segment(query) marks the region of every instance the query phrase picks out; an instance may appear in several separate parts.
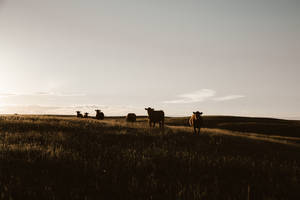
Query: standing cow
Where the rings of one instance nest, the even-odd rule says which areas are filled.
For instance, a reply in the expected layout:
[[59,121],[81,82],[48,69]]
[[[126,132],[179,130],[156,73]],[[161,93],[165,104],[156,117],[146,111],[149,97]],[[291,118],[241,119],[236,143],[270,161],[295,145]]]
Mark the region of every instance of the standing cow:
[[126,121],[129,122],[136,122],[136,114],[134,113],[128,113],[128,115],[126,117]]
[[86,112],[85,114],[84,112],[84,118],[88,118],[89,117],[88,114],[90,114]]
[[104,113],[100,111],[102,110],[95,110],[96,112],[96,119],[98,119],[103,120],[104,118]]
[[[156,111],[152,108],[149,107],[144,109],[147,110],[148,114],[149,123],[150,129],[151,127],[155,127],[155,123],[158,122],[160,128],[164,128],[164,112],[162,110]],[[152,125],[153,123],[153,126]]]
[[193,114],[190,118],[189,121],[189,125],[192,126],[193,126],[194,130],[195,135],[198,131],[198,134],[200,134],[200,130],[203,124],[203,120],[201,115],[204,113],[198,111],[197,112],[193,112]]
[[78,119],[79,118],[83,118],[83,114],[82,116],[81,111],[76,111]]

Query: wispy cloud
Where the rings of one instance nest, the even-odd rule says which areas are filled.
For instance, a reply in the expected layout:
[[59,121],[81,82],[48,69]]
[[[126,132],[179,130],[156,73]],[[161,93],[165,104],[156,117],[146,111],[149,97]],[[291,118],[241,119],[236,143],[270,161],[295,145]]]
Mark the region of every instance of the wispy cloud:
[[56,96],[67,97],[75,97],[86,96],[86,94],[82,93],[55,93],[52,95]]
[[216,97],[216,91],[211,89],[204,89],[200,90],[189,93],[178,95],[178,99],[165,101],[162,103],[171,104],[181,104],[192,103],[203,102],[208,100],[219,101],[226,101],[233,100],[246,97],[243,95],[229,95],[221,97]]
[[35,92],[37,93],[27,94],[19,94],[22,95],[28,95],[41,96],[46,96],[51,95],[54,93],[44,92]]
[[210,99],[210,98],[215,96],[216,92],[216,91],[209,89],[204,89],[200,90],[189,93],[178,95],[179,98],[174,100],[165,101],[162,103],[172,104],[189,103],[203,102],[204,101]]
[[9,93],[0,93],[0,97],[8,97],[15,96],[17,94]]
[[212,100],[219,101],[225,101],[238,99],[246,97],[243,95],[229,95],[227,96],[215,98]]
[[86,96],[86,94],[82,93],[64,93],[48,92],[35,92],[37,93],[25,94],[21,94],[19,95],[32,96],[51,96],[66,97],[71,97]]
[[100,109],[106,114],[104,115],[117,116],[125,115],[130,112],[135,112],[136,114],[143,115],[145,114],[143,107],[139,107],[130,105],[96,105],[92,104],[78,105],[63,106],[41,105],[25,105],[11,104],[7,104],[5,105],[0,105],[0,113],[11,114],[15,113],[22,114],[56,114],[61,115],[59,114],[68,115],[75,115],[75,111],[80,110],[78,111],[87,112],[91,114],[91,116],[95,115],[95,111],[96,109]]
[[0,93],[0,97],[5,97],[22,96],[49,96],[66,97],[73,97],[86,96],[86,94],[82,93],[63,93],[47,92],[35,92],[33,93]]

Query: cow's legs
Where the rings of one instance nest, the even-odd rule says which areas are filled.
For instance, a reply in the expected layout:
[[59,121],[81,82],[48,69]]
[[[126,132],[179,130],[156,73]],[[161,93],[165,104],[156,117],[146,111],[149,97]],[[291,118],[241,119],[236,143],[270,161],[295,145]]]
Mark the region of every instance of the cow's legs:
[[159,128],[163,128],[163,122],[161,122],[163,121],[159,122]]
[[196,134],[197,133],[196,128],[195,126],[194,128],[194,134]]

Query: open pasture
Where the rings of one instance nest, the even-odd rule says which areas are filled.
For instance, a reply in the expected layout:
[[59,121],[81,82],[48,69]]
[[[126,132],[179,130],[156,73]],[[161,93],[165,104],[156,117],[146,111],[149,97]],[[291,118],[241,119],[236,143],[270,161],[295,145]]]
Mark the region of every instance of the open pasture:
[[201,135],[192,135],[192,128],[183,125],[185,118],[166,118],[166,126],[163,134],[158,128],[149,130],[147,121],[145,117],[138,117],[136,123],[126,123],[124,118],[107,118],[102,121],[91,119],[79,119],[69,116],[16,116],[0,116],[0,199],[148,199],[300,199],[300,148],[294,134],[292,139],[285,141],[279,136],[269,139],[260,133],[262,139],[248,133],[220,129],[220,127],[203,128]]

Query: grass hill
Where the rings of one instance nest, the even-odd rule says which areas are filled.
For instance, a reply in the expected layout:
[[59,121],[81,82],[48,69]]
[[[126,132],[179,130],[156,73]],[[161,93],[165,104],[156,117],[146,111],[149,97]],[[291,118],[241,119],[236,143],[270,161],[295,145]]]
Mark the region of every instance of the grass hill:
[[[138,119],[138,123],[126,123],[124,118],[108,118],[102,121],[91,119],[79,119],[69,116],[1,116],[0,121],[0,199],[300,199],[300,148],[296,134],[287,141],[284,135],[274,138],[264,134],[263,127],[257,126],[261,136],[247,134],[248,128],[253,127],[256,123],[292,126],[297,127],[299,122],[270,119],[245,118],[211,117],[205,118],[207,128],[203,129],[201,135],[193,135],[191,127],[186,127],[186,118],[166,118],[167,127],[164,132],[156,128],[150,130],[144,117]],[[245,127],[244,132],[230,131],[230,127],[234,127],[236,123],[248,123],[249,127]],[[221,130],[222,126],[228,130]],[[281,135],[285,132],[276,132]]]
[[[270,135],[288,136],[293,137],[300,137],[300,121],[292,120],[286,120],[270,118],[239,117],[231,116],[204,116],[204,127],[209,128],[214,128],[225,129],[233,131],[248,132],[265,134]],[[178,118],[168,118],[166,121],[167,124],[177,126],[188,126],[188,117],[180,117]]]

